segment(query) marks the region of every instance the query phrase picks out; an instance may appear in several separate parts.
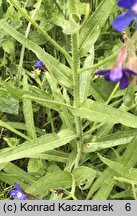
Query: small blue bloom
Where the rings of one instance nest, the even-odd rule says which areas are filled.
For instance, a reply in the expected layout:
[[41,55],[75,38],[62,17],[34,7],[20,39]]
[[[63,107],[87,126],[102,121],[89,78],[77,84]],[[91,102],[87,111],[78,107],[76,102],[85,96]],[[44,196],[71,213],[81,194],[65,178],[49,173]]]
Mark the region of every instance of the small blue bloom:
[[120,32],[124,31],[126,27],[128,27],[133,20],[135,19],[136,23],[136,28],[137,26],[137,0],[118,0],[118,6],[126,9],[128,10],[117,17],[115,19],[113,23],[113,25],[114,29],[115,29]]
[[35,61],[34,64],[35,67],[40,67],[44,66],[44,63],[41,61]]
[[16,190],[11,190],[10,192],[10,196],[13,198],[15,198],[19,200],[26,200],[26,196],[27,197],[25,193],[23,191],[19,184],[15,183],[14,182],[14,186],[18,189]]
[[96,73],[96,75],[103,75],[105,79],[105,80],[115,82],[119,82],[120,80],[120,88],[123,89],[127,87],[129,83],[128,78],[128,74],[133,75],[137,75],[135,72],[127,68],[117,67],[112,68],[114,69],[105,70],[101,70]]

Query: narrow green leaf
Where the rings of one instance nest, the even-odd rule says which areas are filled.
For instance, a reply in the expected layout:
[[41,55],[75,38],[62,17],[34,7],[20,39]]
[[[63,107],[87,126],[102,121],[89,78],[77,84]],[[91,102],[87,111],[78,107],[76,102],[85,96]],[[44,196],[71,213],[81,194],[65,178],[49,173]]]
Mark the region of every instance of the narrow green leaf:
[[40,153],[39,155],[37,154],[38,155],[33,155],[32,158],[34,158],[46,160],[59,162],[63,163],[67,163],[68,159],[68,154],[66,153],[54,150],[50,150],[52,151],[48,151],[44,153]]
[[[76,110],[71,111],[77,116],[88,119],[92,121],[98,122],[105,123],[115,124],[120,123],[126,126],[130,127],[137,128],[137,116],[134,116],[134,115],[124,111],[120,110],[117,109],[99,102],[93,101],[92,101],[88,99],[81,107],[74,109]],[[111,115],[111,119],[110,117]]]
[[44,176],[34,183],[28,188],[27,188],[26,192],[34,195],[35,196],[39,196],[37,197],[43,198],[49,190],[57,188],[70,188],[72,184],[72,177],[70,173],[66,171],[56,171],[58,172],[49,173]]
[[114,171],[113,175],[118,175],[119,178],[119,176],[127,179],[128,182],[128,179],[135,182],[136,181],[137,183],[137,170],[136,168],[130,169],[126,168],[128,167],[119,162],[113,161],[101,156],[100,154],[99,157],[99,158]]
[[137,133],[137,131],[135,130],[128,130],[130,131],[126,131],[114,133],[111,135],[104,137],[104,139],[99,139],[99,141],[86,143],[83,146],[83,151],[84,153],[93,152],[99,151],[99,150],[108,148],[112,148],[112,147],[124,144],[130,143],[134,136],[135,137]]
[[[33,138],[33,139],[37,137],[35,129],[34,120],[33,112],[32,103],[30,100],[24,99],[23,100],[23,112],[26,124],[27,130],[28,135],[32,138]],[[23,77],[23,88],[25,91],[29,91],[29,87],[27,77],[28,76],[24,74]]]
[[122,176],[124,175],[124,176],[129,174],[128,171],[128,169],[122,164],[118,162],[110,160],[104,157],[99,154],[98,155],[102,162],[103,161],[107,166],[108,164],[108,168],[109,167],[114,171]]
[[88,194],[87,195],[86,199],[88,199],[97,191],[102,187],[104,183],[108,178],[109,175],[110,177],[110,169],[107,169],[102,173],[100,175],[96,180],[91,187],[91,189],[90,189]]
[[104,181],[101,187],[93,197],[92,200],[107,200],[115,184],[115,183],[111,176],[109,176],[105,181],[105,183]]
[[80,44],[81,52],[87,53],[90,49],[93,44],[95,43],[98,38],[100,34],[101,30],[110,14],[111,14],[112,10],[114,10],[114,5],[115,7],[116,3],[114,0],[102,0],[95,12],[92,14],[81,29],[80,38]]
[[18,131],[9,125],[7,123],[0,120],[0,126],[6,128],[16,134],[20,136],[21,137],[22,137],[27,140],[30,140],[31,138]]
[[127,167],[129,168],[134,167],[137,162],[137,137],[134,137],[127,147],[125,152],[121,160],[122,164],[123,164]]
[[7,148],[5,152],[1,151],[0,152],[0,163],[2,163],[18,159],[27,157],[31,157],[34,155],[51,150],[57,148],[66,144],[78,136],[72,133],[74,132],[66,129],[61,131],[57,134],[53,133],[44,135],[40,137],[24,143],[14,148]]
[[[23,130],[27,130],[26,124],[21,122],[15,122],[11,121],[13,122],[6,122],[7,124],[15,129]],[[37,128],[35,128],[37,133],[41,135],[44,135],[45,133],[46,132],[42,131],[42,129],[35,127]]]

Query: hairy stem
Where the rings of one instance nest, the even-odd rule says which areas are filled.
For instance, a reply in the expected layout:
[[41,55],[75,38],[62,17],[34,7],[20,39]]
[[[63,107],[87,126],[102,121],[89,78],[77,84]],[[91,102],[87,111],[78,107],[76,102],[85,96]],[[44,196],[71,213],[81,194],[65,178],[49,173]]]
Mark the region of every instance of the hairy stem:
[[[80,106],[80,75],[79,71],[80,65],[79,48],[79,32],[78,32],[71,35],[72,47],[72,62],[73,80],[73,89],[74,101],[73,105],[75,108]],[[82,131],[81,120],[79,117],[75,117],[76,129],[78,135],[77,142],[77,153],[75,163],[75,168],[78,167],[80,159],[81,154],[82,140]],[[79,0],[69,0],[69,6],[70,14],[70,18],[72,18],[71,15],[73,14],[77,15],[78,12]]]

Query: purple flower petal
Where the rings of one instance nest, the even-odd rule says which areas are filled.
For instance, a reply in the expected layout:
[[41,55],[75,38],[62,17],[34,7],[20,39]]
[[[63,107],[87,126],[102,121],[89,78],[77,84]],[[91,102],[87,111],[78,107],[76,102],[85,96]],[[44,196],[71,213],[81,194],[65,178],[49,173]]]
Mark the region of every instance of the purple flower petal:
[[11,190],[10,193],[9,193],[12,198],[17,198],[18,194],[18,190]]
[[119,0],[118,2],[118,6],[121,7],[129,9],[136,3],[137,3],[137,0]]
[[126,73],[127,73],[131,75],[137,75],[137,73],[136,73],[133,71],[127,68],[123,69],[123,72]]
[[109,76],[110,80],[113,82],[121,81],[119,80],[121,79],[123,75],[123,71],[121,67],[115,67],[117,68],[113,68],[110,73]]
[[15,183],[14,184],[14,185],[17,189],[19,191],[22,193],[23,193],[23,191],[19,184]]
[[105,75],[104,78],[106,81],[110,81],[110,74],[109,73]]
[[133,4],[130,10],[133,12],[134,12],[135,17],[137,14],[137,2],[134,4]]
[[105,75],[111,71],[112,70],[101,70],[97,72],[96,71],[96,75]]
[[21,197],[18,196],[18,200],[26,200],[27,196],[24,194],[23,193]]
[[26,195],[25,194],[20,192],[21,191],[16,190],[12,190],[11,192],[10,190],[10,196],[13,198],[15,198],[19,200],[25,200],[26,199]]
[[120,89],[123,89],[127,87],[129,83],[128,82],[128,78],[126,74],[123,74],[123,76],[121,80],[120,81]]
[[125,12],[120,15],[116,17],[113,23],[113,28],[120,32],[124,31],[125,28],[128,27],[134,18],[134,13],[132,11],[128,11],[126,12]]
[[34,64],[35,67],[40,67],[44,66],[44,63],[41,61],[35,61]]
[[15,198],[19,200],[26,200],[26,196],[27,197],[24,193],[19,192],[21,191],[15,190],[11,190],[10,192],[10,196],[13,198]]

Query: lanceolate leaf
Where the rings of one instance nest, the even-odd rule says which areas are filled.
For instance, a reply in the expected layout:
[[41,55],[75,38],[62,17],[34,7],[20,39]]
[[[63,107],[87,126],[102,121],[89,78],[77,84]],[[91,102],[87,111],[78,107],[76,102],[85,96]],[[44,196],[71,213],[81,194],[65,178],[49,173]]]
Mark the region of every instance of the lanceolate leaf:
[[86,118],[92,121],[104,123],[110,123],[115,124],[120,123],[129,127],[137,128],[137,117],[125,111],[119,110],[108,105],[106,105],[100,102],[93,101],[88,99],[84,102],[83,106],[80,107],[75,109],[76,110],[72,111],[74,114],[83,118]]
[[83,146],[83,151],[84,153],[93,152],[99,151],[99,150],[108,148],[112,148],[112,147],[124,144],[130,143],[134,136],[135,137],[137,133],[137,130],[134,129],[134,130],[125,131],[121,132],[114,133],[111,135],[107,136],[103,139],[98,140],[100,141],[85,143]]
[[114,8],[115,4],[116,6],[116,1],[114,0],[102,0],[100,4],[96,10],[90,17],[81,29],[80,40],[81,53],[82,52],[87,53],[90,49],[91,47],[96,41],[100,34],[100,32],[106,21],[109,16]]
[[33,140],[25,142],[22,144],[14,148],[7,148],[7,151],[3,152],[0,151],[0,163],[2,163],[18,159],[27,157],[31,157],[34,155],[54,149],[64,145],[71,141],[72,139],[76,138],[76,135],[72,133],[72,131],[66,129],[61,131],[57,134],[53,133],[47,134]]
[[70,173],[66,171],[56,171],[58,172],[48,173],[45,176],[41,178],[30,186],[26,191],[28,193],[32,194],[41,198],[43,198],[50,189],[52,190],[58,188],[70,188],[72,184],[72,177]]

